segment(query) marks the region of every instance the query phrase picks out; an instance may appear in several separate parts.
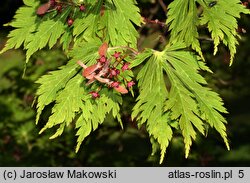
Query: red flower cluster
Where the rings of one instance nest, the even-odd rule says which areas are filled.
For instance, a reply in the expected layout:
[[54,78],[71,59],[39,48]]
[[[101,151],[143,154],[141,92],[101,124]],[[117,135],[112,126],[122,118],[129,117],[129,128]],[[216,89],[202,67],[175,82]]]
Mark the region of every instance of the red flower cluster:
[[[130,70],[129,65],[129,63],[124,60],[125,56],[123,56],[121,52],[115,52],[109,59],[107,56],[107,51],[108,47],[107,43],[103,43],[103,44],[99,49],[99,58],[97,59],[97,63],[90,66],[86,66],[86,65],[79,61],[78,62],[79,65],[84,68],[82,74],[87,80],[88,78],[87,86],[95,81],[97,81],[104,84],[110,88],[112,88],[118,92],[122,94],[124,94],[128,93],[128,89],[130,89],[136,83],[133,81],[127,81],[121,74],[120,76],[121,73],[127,71],[125,70]],[[91,91],[90,93],[94,99],[100,97],[98,91]]]

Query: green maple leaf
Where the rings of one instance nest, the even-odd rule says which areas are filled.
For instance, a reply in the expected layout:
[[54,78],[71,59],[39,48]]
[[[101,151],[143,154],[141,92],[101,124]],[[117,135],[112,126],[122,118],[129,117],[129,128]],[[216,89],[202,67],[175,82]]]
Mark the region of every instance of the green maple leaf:
[[132,118],[136,118],[140,126],[146,122],[147,129],[150,135],[154,137],[160,145],[161,149],[161,156],[160,163],[162,162],[167,148],[172,137],[172,130],[168,122],[170,121],[169,114],[164,112],[164,103],[167,98],[168,94],[165,84],[164,80],[163,69],[162,65],[161,60],[158,59],[158,54],[161,52],[155,52],[148,50],[145,52],[138,56],[131,66],[133,67],[141,63],[144,59],[149,58],[146,63],[140,71],[137,76],[138,84],[139,89],[140,87],[140,94],[137,99],[137,102],[133,109]]
[[65,29],[69,26],[65,23],[67,18],[70,12],[70,8],[68,8],[64,10],[62,14],[58,15],[59,16],[55,19],[50,19],[42,22],[37,29],[37,31],[28,38],[28,42],[26,46],[25,45],[25,49],[27,49],[26,58],[26,62],[28,62],[32,54],[33,54],[40,49],[44,48],[47,44],[48,45],[50,49],[56,44],[58,39],[65,33]]
[[128,43],[131,47],[136,48],[137,39],[139,35],[134,26],[133,23],[138,26],[140,25],[141,21],[141,17],[139,13],[139,9],[136,5],[135,1],[133,0],[108,0],[106,1],[105,2],[105,12],[103,16],[103,20],[102,21],[104,25],[103,25],[106,29],[106,34],[108,37],[108,39],[113,46],[124,45],[128,45]]
[[[214,92],[202,85],[206,85],[206,82],[202,76],[198,74],[199,66],[199,62],[194,55],[190,53],[185,51],[175,50],[170,47],[165,49],[166,55],[165,59],[168,61],[163,64],[166,72],[169,77],[172,87],[171,87],[169,99],[166,103],[165,110],[172,110],[172,118],[177,118],[180,116],[179,122],[184,138],[185,145],[186,149],[186,157],[187,157],[192,143],[192,139],[195,139],[195,132],[193,126],[197,128],[200,133],[204,134],[203,120],[207,122],[219,132],[224,140],[225,144],[229,149],[226,132],[225,131],[226,129],[224,124],[226,121],[222,115],[218,112],[226,113],[226,109],[223,107],[223,103],[220,97]],[[176,44],[175,47],[180,49],[185,46],[182,44]]]
[[[148,131],[160,145],[161,151],[161,158],[160,163],[163,160],[165,152],[170,140],[172,139],[172,133],[171,124],[175,123],[180,129],[184,138],[185,148],[185,155],[188,156],[192,142],[192,141],[196,139],[197,131],[204,135],[204,125],[207,123],[218,131],[224,140],[225,144],[229,148],[225,127],[226,119],[219,113],[225,113],[227,112],[223,105],[221,98],[217,94],[206,87],[207,83],[203,77],[199,74],[199,70],[206,70],[211,72],[199,58],[188,51],[184,51],[186,44],[184,43],[175,43],[175,44],[167,46],[164,51],[160,52],[152,50],[147,50],[136,57],[134,64],[132,62],[132,67],[139,65],[146,60],[146,64],[144,64],[137,77],[140,94],[137,99],[137,102],[133,109],[132,117],[137,119],[140,126],[145,123]],[[168,80],[164,79],[166,76]]]
[[36,83],[42,85],[38,88],[37,93],[38,98],[37,111],[36,123],[38,123],[39,119],[40,116],[44,107],[56,100],[57,94],[58,96],[58,91],[65,87],[65,86],[70,79],[77,73],[77,68],[79,68],[79,66],[74,62],[69,62],[69,64],[60,68],[60,70],[50,72],[48,75],[45,75],[38,79]]
[[101,16],[100,13],[103,2],[101,1],[96,1],[98,2],[93,1],[91,2],[89,2],[89,7],[87,7],[86,13],[83,15],[75,19],[73,26],[74,27],[73,31],[73,35],[79,39],[77,40],[82,40],[83,38],[86,42],[87,41],[92,38],[95,37],[98,31],[98,28],[100,21]]
[[203,25],[207,24],[209,32],[211,32],[211,35],[214,42],[214,54],[216,54],[218,50],[218,46],[220,42],[222,42],[229,48],[231,56],[230,61],[230,65],[232,64],[234,56],[236,52],[236,45],[238,45],[238,40],[236,39],[240,37],[239,35],[236,31],[238,27],[237,21],[236,18],[240,18],[240,13],[249,14],[250,14],[250,11],[247,9],[242,5],[240,0],[232,0],[228,1],[226,0],[222,0],[216,1],[215,5],[211,7],[209,5],[210,1],[197,0],[203,7],[203,14],[202,12],[200,23]]
[[[45,126],[40,132],[41,133],[45,130],[47,129],[63,123],[67,126],[72,122],[75,117],[77,112],[79,112],[81,105],[82,107],[82,102],[85,98],[89,98],[89,96],[88,92],[84,90],[83,83],[83,77],[79,74],[73,78],[68,81],[64,89],[60,91],[59,90],[57,96],[55,99],[56,103],[52,110],[52,115],[50,116],[48,121]],[[61,134],[58,133],[52,137],[50,138],[54,138]]]
[[171,32],[170,42],[174,43],[183,41],[185,42],[187,46],[191,46],[194,50],[198,52],[201,57],[203,55],[201,49],[200,44],[198,39],[199,35],[198,30],[199,21],[195,0],[176,0],[171,3],[168,7],[169,10],[167,16],[168,16],[167,21],[166,23],[169,24],[169,29]]
[[[112,114],[122,126],[120,111],[120,106],[122,103],[122,99],[121,94],[112,89],[104,88],[100,91],[100,98],[93,99],[89,93],[90,91],[97,90],[99,86],[98,84],[94,83],[91,87],[86,85],[87,80],[81,74],[81,67],[77,64],[77,60],[80,60],[86,64],[93,64],[97,62],[96,59],[99,55],[98,52],[100,45],[99,41],[88,43],[84,42],[73,49],[70,53],[73,59],[66,65],[59,69],[61,70],[53,71],[46,75],[41,77],[37,82],[40,86],[37,92],[38,97],[37,112],[37,123],[45,106],[55,102],[55,104],[52,108],[52,112],[46,125],[41,129],[40,133],[44,132],[46,129],[56,127],[58,128],[54,135],[49,138],[53,139],[61,135],[66,127],[70,125],[72,122],[76,121],[76,128],[78,129],[76,134],[78,137],[77,141],[76,152],[78,151],[83,140],[93,131],[97,129],[99,125],[103,123],[108,113]],[[129,77],[125,75],[124,77]]]
[[14,20],[10,23],[7,25],[14,27],[15,29],[10,32],[8,36],[8,40],[5,46],[1,51],[0,54],[10,49],[15,48],[15,49],[19,48],[22,44],[27,45],[28,41],[28,39],[36,29],[36,27],[37,15],[35,14],[37,6],[38,6],[38,2],[34,0],[25,0],[24,3],[26,5],[18,9],[15,16],[14,15]]
[[[236,31],[238,27],[237,20],[236,18],[240,18],[240,13],[249,14],[250,11],[242,5],[240,0],[234,0],[230,1],[224,0],[215,1],[212,7],[211,5],[209,4],[213,2],[209,0],[176,0],[171,3],[168,7],[169,10],[167,16],[167,23],[171,32],[170,42],[174,44],[174,43],[183,41],[187,46],[191,46],[194,50],[198,52],[203,59],[202,52],[200,46],[199,39],[198,26],[203,25],[207,25],[208,28],[214,42],[214,54],[216,54],[218,50],[218,46],[221,41],[229,48],[231,56],[231,60],[230,65],[232,64],[233,59],[236,52],[236,47],[238,43],[237,37],[238,38],[240,37]],[[201,6],[198,11],[196,3],[197,1]],[[198,16],[201,12],[201,17],[199,18]]]
[[78,130],[76,134],[78,137],[77,141],[76,152],[78,152],[80,147],[80,146],[85,138],[93,131],[97,129],[99,125],[103,123],[106,117],[106,115],[112,111],[112,114],[114,118],[118,118],[117,119],[121,124],[120,107],[121,103],[122,105],[122,100],[121,96],[106,89],[103,89],[100,93],[100,98],[99,98],[94,101],[91,99],[84,101],[81,108],[82,112],[76,123],[76,128],[78,128]]

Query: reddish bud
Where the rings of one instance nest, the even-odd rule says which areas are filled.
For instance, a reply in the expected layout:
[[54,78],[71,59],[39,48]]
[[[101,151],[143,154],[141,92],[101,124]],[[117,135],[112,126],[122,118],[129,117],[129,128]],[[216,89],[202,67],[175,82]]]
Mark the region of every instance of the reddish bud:
[[114,51],[116,52],[112,55],[117,59],[120,57],[121,53],[122,52],[118,52]]
[[110,72],[111,76],[116,76],[120,74],[120,71],[117,69],[114,68],[110,69]]
[[50,3],[45,3],[47,4],[41,4],[43,5],[39,6],[36,12],[37,15],[44,16],[42,15],[46,14],[50,7]]
[[84,5],[80,5],[79,9],[81,10],[79,11],[85,11],[85,9],[86,9]]
[[100,47],[98,51],[100,57],[105,56],[106,56],[106,54],[108,49],[108,45],[105,41]]
[[105,12],[105,7],[103,5],[101,8],[100,15],[103,16]]
[[54,0],[50,0],[49,2],[51,7],[54,7],[56,5],[56,1]]
[[116,88],[118,88],[120,83],[116,81],[111,83],[111,87]]
[[112,76],[116,76],[117,74],[115,69],[110,69],[110,73]]
[[62,12],[62,6],[63,5],[59,4],[56,6],[56,10],[60,13]]
[[244,2],[242,3],[246,8],[248,6],[248,2]]
[[127,83],[127,87],[130,88],[134,85],[135,85],[135,82],[134,81],[130,81]]
[[72,26],[72,25],[74,22],[75,21],[71,18],[70,17],[67,21],[68,26]]
[[97,60],[101,63],[106,63],[107,59],[105,56],[101,56],[100,59]]
[[119,86],[114,88],[116,91],[122,94],[124,94],[128,93],[128,90],[124,87],[120,85]]
[[120,70],[116,69],[115,72],[116,70],[116,75],[119,75],[120,74]]
[[95,91],[91,91],[90,94],[93,96],[91,97],[95,99],[100,97],[99,93]]
[[131,69],[129,67],[129,63],[125,63],[124,65],[123,63],[122,70],[123,71]]

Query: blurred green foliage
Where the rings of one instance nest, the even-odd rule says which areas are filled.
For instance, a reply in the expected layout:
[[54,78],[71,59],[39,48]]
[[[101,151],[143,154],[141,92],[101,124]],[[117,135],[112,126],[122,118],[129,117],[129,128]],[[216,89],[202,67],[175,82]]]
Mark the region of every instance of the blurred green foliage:
[[[48,140],[53,131],[49,131],[41,135],[37,134],[46,121],[51,109],[47,107],[38,126],[35,125],[35,103],[33,106],[34,97],[37,87],[35,81],[42,75],[52,70],[56,69],[67,62],[67,59],[60,49],[49,50],[40,51],[35,55],[27,66],[24,76],[22,78],[24,67],[24,54],[21,50],[13,51],[11,50],[0,56],[0,166],[159,166],[159,156],[149,155],[152,151],[148,136],[143,128],[138,130],[135,123],[131,121],[129,114],[133,105],[134,99],[128,95],[124,100],[124,104],[122,107],[122,117],[124,125],[123,131],[120,127],[111,117],[107,117],[106,121],[99,130],[94,132],[84,143],[79,153],[75,155],[74,150],[76,142],[74,126],[70,126],[62,136],[54,140]],[[198,137],[192,148],[191,153],[188,159],[184,159],[184,151],[182,139],[179,134],[175,134],[175,138],[172,141],[168,150],[165,162],[161,166],[250,166],[250,146],[249,142],[250,122],[250,110],[249,106],[250,100],[250,57],[249,53],[250,47],[250,21],[249,16],[244,16],[241,20],[240,24],[248,33],[242,34],[242,38],[233,66],[229,67],[229,59],[228,50],[221,46],[218,56],[212,56],[213,45],[209,42],[203,42],[203,48],[205,57],[215,74],[204,74],[211,87],[221,94],[230,113],[226,116],[229,122],[228,126],[228,132],[232,150],[227,152],[222,141],[216,132],[209,128],[207,139],[203,137]],[[160,48],[168,41],[161,36],[168,37],[166,28],[159,27],[158,25],[146,25],[139,29],[141,36],[139,43],[139,47]],[[143,10],[143,16],[161,20],[166,18],[161,6],[156,1],[148,0],[138,1]],[[0,50],[6,40],[7,29],[1,28],[0,35]]]

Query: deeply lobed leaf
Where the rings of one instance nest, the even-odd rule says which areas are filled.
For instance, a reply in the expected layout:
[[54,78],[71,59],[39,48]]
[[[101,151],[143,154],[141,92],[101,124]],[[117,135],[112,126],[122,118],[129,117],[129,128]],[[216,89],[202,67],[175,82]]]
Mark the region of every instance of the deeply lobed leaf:
[[186,46],[191,46],[194,50],[198,52],[201,57],[202,53],[199,41],[198,42],[199,33],[198,35],[198,30],[199,20],[196,7],[195,0],[176,0],[171,3],[168,7],[169,10],[167,15],[168,17],[166,23],[169,24],[169,29],[171,32],[170,42],[174,43],[184,41],[186,44]]
[[210,7],[209,5],[209,1],[196,0],[203,6],[203,13],[202,13],[200,22],[203,25],[207,24],[209,32],[211,32],[211,35],[214,42],[214,54],[216,54],[218,50],[218,46],[221,41],[224,45],[228,46],[231,56],[230,61],[230,65],[232,64],[234,56],[236,52],[236,46],[238,42],[237,38],[241,36],[236,32],[238,26],[236,18],[240,18],[240,13],[250,14],[250,11],[247,9],[242,5],[240,0],[230,0],[230,2],[226,0],[215,1],[217,2],[215,6]]
[[144,59],[149,58],[145,65],[143,67],[138,74],[137,78],[138,82],[138,85],[140,89],[140,94],[137,99],[137,102],[133,109],[132,118],[136,118],[140,126],[145,123],[148,131],[151,136],[157,140],[160,145],[161,151],[161,158],[160,163],[162,162],[167,148],[170,141],[172,137],[172,130],[168,123],[170,121],[169,114],[164,114],[164,102],[168,95],[168,93],[165,85],[163,71],[162,62],[159,58],[162,54],[159,52],[147,50],[146,52],[136,58],[136,62],[131,65],[135,66],[139,63]]
[[[198,26],[205,25],[207,26],[212,38],[214,42],[214,54],[218,53],[217,52],[219,43],[221,42],[229,48],[231,56],[230,61],[230,65],[232,64],[238,42],[237,38],[240,37],[236,30],[238,26],[236,18],[240,18],[240,13],[249,14],[250,11],[242,5],[240,0],[235,0],[229,1],[225,0],[215,1],[212,7],[210,4],[212,2],[209,0],[174,0],[168,7],[169,10],[167,14],[168,18],[166,23],[169,24],[169,28],[171,32],[170,42],[174,44],[174,43],[183,41],[187,46],[191,46],[191,48],[198,52],[201,57],[203,58],[199,40]],[[198,2],[200,6],[198,10],[197,8],[196,2]]]
[[61,67],[60,70],[50,72],[48,75],[45,75],[38,79],[37,84],[38,82],[41,86],[38,88],[37,93],[38,98],[37,111],[36,123],[38,123],[41,114],[44,107],[56,100],[57,94],[58,96],[58,91],[65,87],[67,83],[77,72],[78,65],[74,62],[70,62],[65,66]]
[[[137,75],[138,85],[140,90],[140,94],[137,99],[137,102],[133,109],[132,117],[137,119],[140,126],[145,123],[147,127],[148,132],[157,140],[160,145],[161,151],[161,158],[160,162],[162,162],[166,149],[172,137],[171,123],[173,122],[178,124],[183,136],[185,145],[185,155],[188,156],[192,142],[192,141],[196,139],[197,131],[204,135],[204,126],[206,122],[217,130],[223,138],[226,145],[229,149],[225,127],[226,119],[219,113],[227,113],[220,96],[203,85],[207,84],[205,80],[198,72],[199,70],[204,69],[210,71],[204,64],[204,63],[198,60],[198,57],[187,51],[184,51],[185,45],[184,43],[176,43],[172,45],[168,45],[164,51],[160,52],[147,50],[136,58],[134,65],[135,66],[141,63],[146,59],[146,63]],[[168,79],[164,79],[166,76]]]
[[106,29],[106,34],[108,38],[108,39],[113,46],[124,45],[130,45],[130,47],[136,48],[137,40],[137,39],[139,35],[134,26],[132,23],[133,23],[138,26],[140,25],[141,21],[141,17],[139,13],[139,9],[136,5],[135,1],[133,0],[106,0],[105,3],[105,9],[102,22],[103,22],[103,25]]
[[35,13],[38,2],[34,0],[25,0],[24,3],[27,6],[24,6],[18,9],[15,16],[14,15],[14,19],[9,25],[15,28],[15,29],[10,32],[8,36],[8,40],[5,46],[1,51],[0,54],[10,49],[15,48],[15,49],[19,48],[22,44],[27,45],[28,41],[28,39],[36,29],[36,25],[37,17]]

